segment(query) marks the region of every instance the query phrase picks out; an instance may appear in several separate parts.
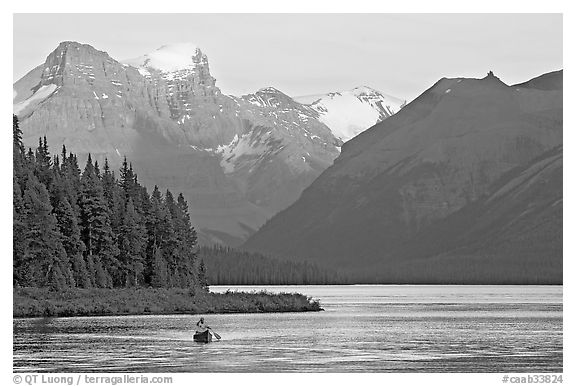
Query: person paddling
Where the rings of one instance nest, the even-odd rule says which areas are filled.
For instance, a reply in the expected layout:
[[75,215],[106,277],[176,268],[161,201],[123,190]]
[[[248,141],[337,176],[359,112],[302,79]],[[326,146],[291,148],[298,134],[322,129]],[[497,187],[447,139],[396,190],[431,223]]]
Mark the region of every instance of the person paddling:
[[[202,316],[199,321],[196,324],[196,329],[194,337],[200,339],[200,335],[207,332],[209,329],[208,335],[211,333],[213,335],[218,339],[222,338],[208,326],[205,322],[204,318]],[[209,342],[211,339],[211,337],[207,337]]]
[[201,317],[199,321],[196,324],[196,333],[202,333],[210,329],[210,328],[206,323],[205,325],[205,321],[203,317]]

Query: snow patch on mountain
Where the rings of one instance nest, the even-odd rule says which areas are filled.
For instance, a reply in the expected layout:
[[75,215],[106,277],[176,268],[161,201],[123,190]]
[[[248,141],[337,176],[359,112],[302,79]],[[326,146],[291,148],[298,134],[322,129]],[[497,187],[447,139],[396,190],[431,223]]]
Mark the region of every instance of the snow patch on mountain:
[[145,68],[141,67],[138,67],[138,71],[142,76],[146,77],[150,77],[151,75],[149,71]]
[[369,105],[361,102],[355,96],[348,93],[344,93],[336,96],[332,96],[321,100],[314,105],[320,113],[320,121],[330,127],[335,136],[343,141],[347,141],[378,122],[380,113]]
[[167,73],[190,69],[194,69],[196,65],[192,59],[199,52],[199,48],[195,45],[191,43],[177,43],[162,46],[153,52],[136,58],[126,60],[123,62],[139,69],[140,73],[145,76],[150,74],[145,69],[151,68]]
[[303,96],[294,98],[298,102],[309,106],[319,113],[319,120],[331,129],[335,137],[345,142],[377,123],[399,111],[407,102],[395,97],[381,93],[369,87],[362,86],[347,91],[324,94]]
[[40,87],[37,91],[28,98],[20,102],[13,105],[13,113],[17,115],[18,114],[27,107],[32,104],[36,104],[41,102],[48,97],[58,89],[57,85],[53,84],[45,85]]
[[217,147],[215,153],[220,154],[222,158],[220,164],[226,174],[232,173],[242,168],[248,167],[249,172],[253,171],[255,166],[262,163],[265,158],[272,156],[276,154],[284,148],[274,136],[271,129],[258,128],[251,131],[240,136],[235,135],[233,139],[229,144]]

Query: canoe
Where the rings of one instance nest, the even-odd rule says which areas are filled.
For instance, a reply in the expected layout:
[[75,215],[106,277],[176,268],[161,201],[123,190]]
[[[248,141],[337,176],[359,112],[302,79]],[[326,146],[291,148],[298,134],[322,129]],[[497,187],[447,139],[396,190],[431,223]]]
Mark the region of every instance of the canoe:
[[208,330],[207,331],[200,333],[195,333],[193,337],[193,339],[196,343],[197,342],[207,343],[212,341],[212,336]]

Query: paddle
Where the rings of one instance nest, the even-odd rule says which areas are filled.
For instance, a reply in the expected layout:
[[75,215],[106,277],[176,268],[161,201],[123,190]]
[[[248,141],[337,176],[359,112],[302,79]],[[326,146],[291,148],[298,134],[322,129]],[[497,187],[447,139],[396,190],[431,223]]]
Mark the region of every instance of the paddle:
[[215,332],[209,327],[208,328],[217,339],[219,340],[221,339],[220,335],[219,335]]

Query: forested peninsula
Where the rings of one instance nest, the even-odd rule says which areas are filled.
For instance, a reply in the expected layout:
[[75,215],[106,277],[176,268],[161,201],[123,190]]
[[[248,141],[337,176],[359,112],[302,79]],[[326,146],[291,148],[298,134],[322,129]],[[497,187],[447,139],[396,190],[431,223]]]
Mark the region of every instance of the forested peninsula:
[[24,149],[17,116],[13,115],[13,317],[140,314],[263,312],[316,311],[321,309],[318,302],[299,294],[240,293],[230,292],[223,294],[210,293],[205,261],[199,259],[196,232],[191,223],[187,202],[181,193],[176,195],[168,190],[163,193],[155,186],[151,194],[140,184],[131,164],[125,159],[117,175],[106,162],[101,166],[89,156],[82,172],[76,156],[63,147],[59,154],[51,155],[46,138],[40,139],[36,149]]

